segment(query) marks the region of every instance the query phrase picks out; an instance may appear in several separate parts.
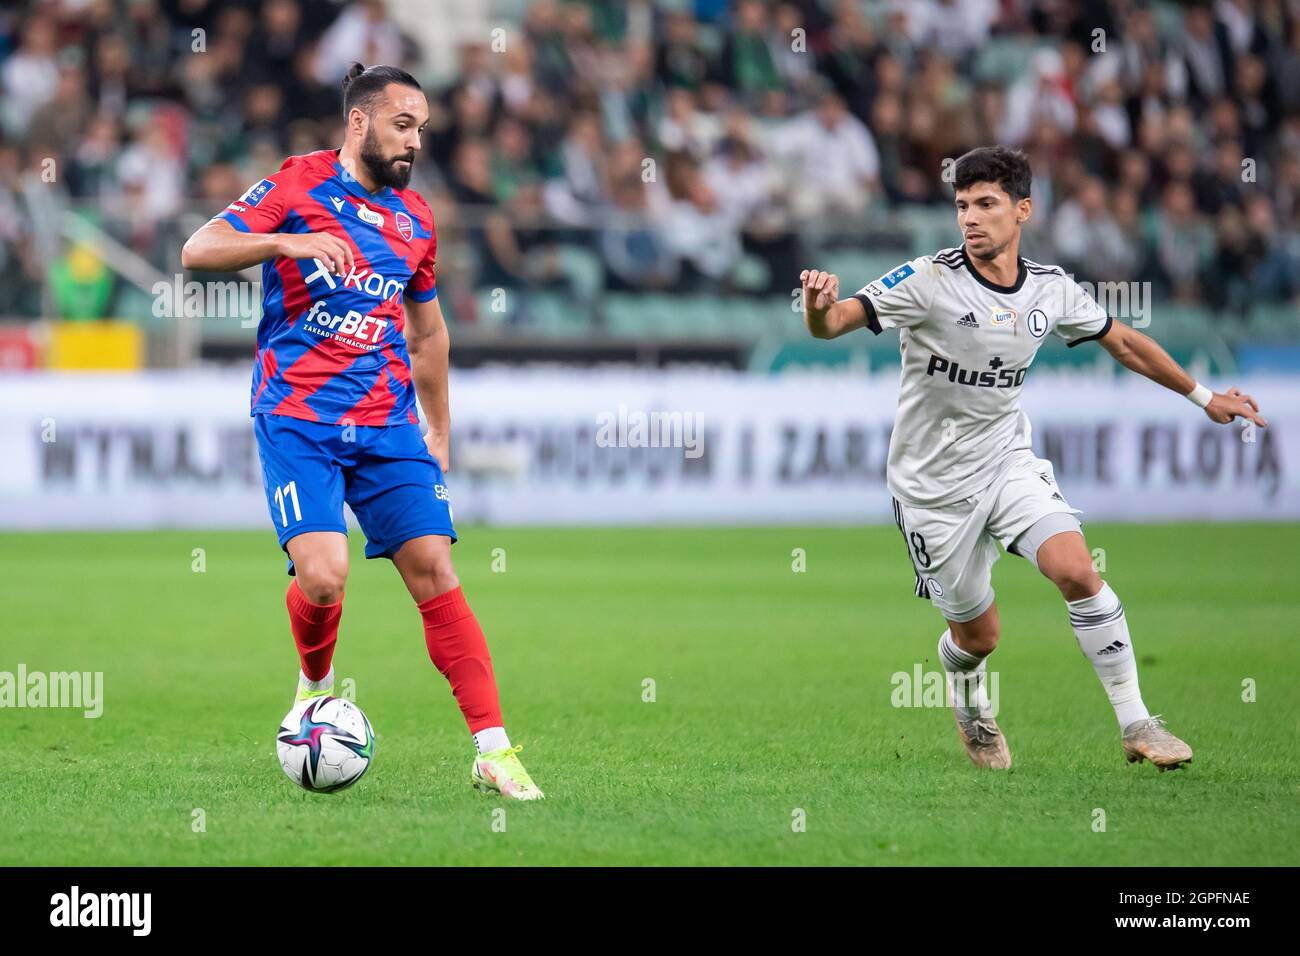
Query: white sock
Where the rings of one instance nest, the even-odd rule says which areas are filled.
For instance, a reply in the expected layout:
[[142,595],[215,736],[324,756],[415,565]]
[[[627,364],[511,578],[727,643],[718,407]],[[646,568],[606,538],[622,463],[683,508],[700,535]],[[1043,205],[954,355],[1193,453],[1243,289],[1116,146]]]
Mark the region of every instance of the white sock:
[[335,680],[334,669],[332,665],[327,674],[321,680],[315,681],[309,680],[304,673],[300,669],[300,686],[309,691],[318,691],[332,687]]
[[510,747],[510,742],[503,727],[484,728],[473,736],[478,755],[479,754]]
[[1111,702],[1122,730],[1132,723],[1150,716],[1141,698],[1135,657],[1122,605],[1108,584],[1103,582],[1101,590],[1091,597],[1067,603],[1071,624],[1081,650],[1092,664]]
[[985,685],[986,663],[987,657],[981,658],[960,648],[952,638],[949,630],[945,630],[939,639],[938,650],[940,660],[947,674],[948,692],[962,718],[972,720],[981,716],[993,716]]

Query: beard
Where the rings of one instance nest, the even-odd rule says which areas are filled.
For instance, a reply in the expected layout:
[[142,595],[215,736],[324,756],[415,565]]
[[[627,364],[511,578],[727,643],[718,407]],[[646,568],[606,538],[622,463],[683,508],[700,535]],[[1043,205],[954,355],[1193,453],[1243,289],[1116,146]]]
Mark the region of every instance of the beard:
[[967,243],[967,252],[973,257],[982,261],[992,261],[1002,254],[1010,245],[1010,239],[999,245],[991,246],[983,252],[977,252],[972,250]]
[[[410,182],[415,154],[412,149],[395,156],[386,156],[373,130],[368,130],[360,154],[360,158],[367,171],[380,187],[389,187],[400,190],[406,188]],[[403,168],[397,164],[401,161],[406,161],[407,165]]]

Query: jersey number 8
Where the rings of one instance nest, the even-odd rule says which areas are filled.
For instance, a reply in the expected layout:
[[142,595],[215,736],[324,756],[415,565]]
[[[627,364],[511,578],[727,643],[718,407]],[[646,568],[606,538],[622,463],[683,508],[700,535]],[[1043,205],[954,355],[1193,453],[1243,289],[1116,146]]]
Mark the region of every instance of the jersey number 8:
[[924,539],[918,532],[910,532],[910,541],[915,558],[918,564],[924,568],[929,568],[932,562],[931,556],[927,553]]

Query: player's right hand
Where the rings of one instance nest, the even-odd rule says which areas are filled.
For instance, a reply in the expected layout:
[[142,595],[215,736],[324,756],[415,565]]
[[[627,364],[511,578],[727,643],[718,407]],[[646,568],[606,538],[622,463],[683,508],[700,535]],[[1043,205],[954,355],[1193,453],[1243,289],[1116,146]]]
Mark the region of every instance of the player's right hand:
[[316,259],[328,267],[337,276],[347,276],[354,269],[354,261],[351,249],[343,240],[327,233],[305,233],[303,234],[284,234],[282,240],[282,255],[287,258],[296,259]]
[[1244,393],[1237,387],[1231,387],[1224,393],[1214,393],[1210,402],[1203,411],[1217,424],[1227,424],[1239,417],[1250,421],[1262,427],[1267,427],[1267,422],[1259,413],[1259,406],[1252,396]]
[[803,270],[800,275],[804,306],[807,313],[819,317],[824,315],[838,301],[839,280],[836,275],[818,270]]

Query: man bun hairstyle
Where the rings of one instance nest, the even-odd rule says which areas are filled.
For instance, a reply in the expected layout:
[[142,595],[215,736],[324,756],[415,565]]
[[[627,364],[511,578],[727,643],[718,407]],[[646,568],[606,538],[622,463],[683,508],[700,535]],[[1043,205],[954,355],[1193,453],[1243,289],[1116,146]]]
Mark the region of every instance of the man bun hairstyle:
[[954,186],[956,190],[963,190],[982,182],[996,183],[1009,195],[1013,203],[1030,196],[1032,176],[1028,158],[1022,151],[1000,146],[974,148],[956,160]]
[[413,76],[405,71],[393,66],[375,66],[368,68],[358,62],[354,62],[342,79],[343,106],[344,118],[348,116],[353,108],[361,108],[368,116],[372,114],[378,99],[387,86],[394,83],[421,90],[420,86]]

